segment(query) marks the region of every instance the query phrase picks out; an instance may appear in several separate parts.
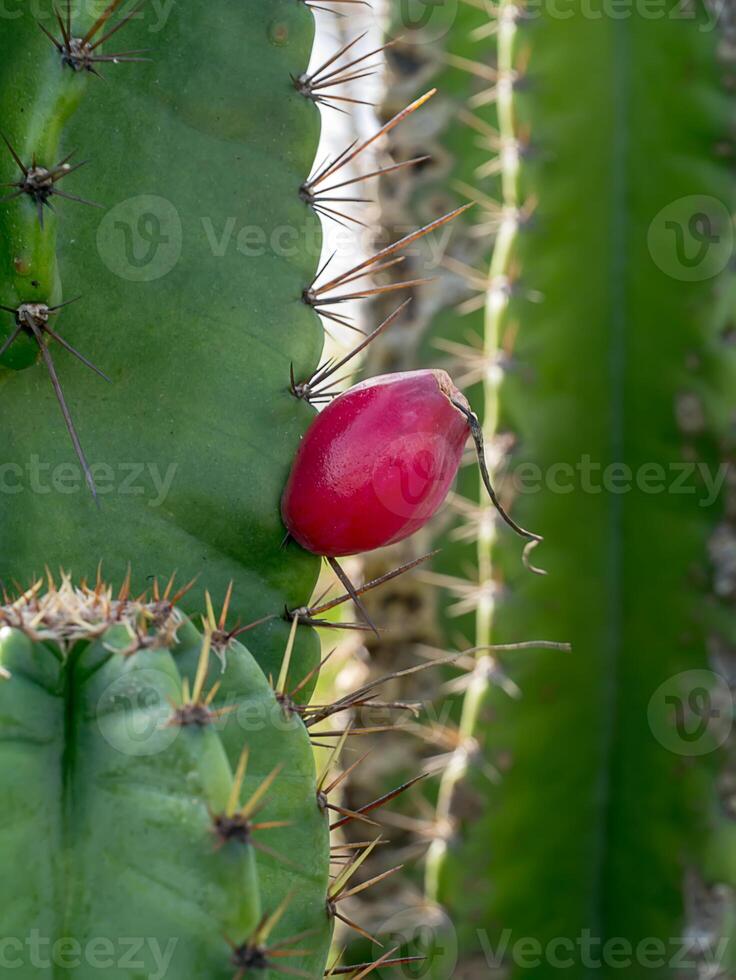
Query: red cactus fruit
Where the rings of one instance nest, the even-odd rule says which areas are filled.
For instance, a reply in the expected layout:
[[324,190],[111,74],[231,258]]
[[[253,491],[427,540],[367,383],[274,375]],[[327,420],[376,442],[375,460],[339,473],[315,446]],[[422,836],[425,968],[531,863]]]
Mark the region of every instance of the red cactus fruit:
[[444,370],[423,370],[377,377],[358,384],[336,398],[312,423],[298,451],[282,501],[282,517],[291,536],[307,551],[330,558],[361,553],[405,539],[426,524],[441,506],[456,476],[468,437],[474,436],[484,482],[499,512],[513,529],[534,543],[542,539],[515,524],[503,511],[492,488],[485,463],[481,428],[467,401]]

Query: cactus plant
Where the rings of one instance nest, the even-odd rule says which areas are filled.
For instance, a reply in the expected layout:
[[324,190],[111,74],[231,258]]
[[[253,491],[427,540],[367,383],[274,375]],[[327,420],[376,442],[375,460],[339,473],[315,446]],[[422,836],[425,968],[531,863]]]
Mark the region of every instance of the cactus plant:
[[[204,587],[220,598],[234,579],[233,613],[245,623],[306,601],[316,578],[319,561],[295,548],[284,551],[277,503],[294,449],[312,413],[288,391],[289,367],[306,377],[317,367],[323,335],[319,319],[301,298],[317,267],[321,240],[320,220],[298,193],[313,162],[320,128],[318,108],[293,82],[306,72],[314,34],[313,14],[301,0],[125,7],[119,2],[61,6],[45,0],[4,19],[0,43],[0,127],[9,145],[0,144],[0,181],[16,186],[36,166],[57,175],[44,206],[34,194],[11,185],[0,206],[0,331],[3,418],[0,579],[27,582],[47,565],[92,578],[100,561],[108,578],[119,581],[131,566],[134,586],[140,591],[155,577],[202,578],[185,601],[201,610]],[[289,628],[276,617],[252,635],[252,647],[266,670],[276,671]],[[299,630],[297,660],[316,662],[319,650],[310,630]],[[57,399],[60,385],[79,447],[76,461]],[[67,53],[85,37],[87,62]],[[103,210],[65,199],[63,193],[104,205]],[[59,379],[56,393],[49,382],[50,357]],[[97,489],[98,509],[87,491],[84,478]],[[88,369],[89,362],[110,378],[110,385]],[[88,362],[62,349],[59,336]]]
[[0,716],[0,780],[8,818],[0,851],[6,872],[2,884],[4,949],[28,978],[42,974],[47,961],[77,977],[92,976],[105,960],[109,976],[128,976],[241,977],[296,970],[298,976],[321,976],[329,947],[332,923],[326,907],[330,850],[327,812],[320,804],[311,743],[299,715],[280,699],[248,651],[209,625],[203,637],[166,596],[150,600],[116,596],[105,586],[74,588],[67,579],[43,592],[40,584],[0,608]]
[[[257,0],[239,8],[224,2],[161,8],[147,2],[122,10],[122,0],[76,6],[43,0],[6,18],[0,40],[0,177],[6,186],[0,205],[0,381],[4,410],[1,510],[0,778],[11,824],[2,846],[4,864],[16,868],[3,887],[2,935],[21,947],[25,977],[43,974],[49,948],[56,967],[84,977],[112,957],[105,970],[121,979],[174,971],[180,977],[322,976],[339,907],[371,848],[354,851],[334,877],[329,874],[330,791],[341,778],[316,777],[308,729],[344,707],[305,708],[319,668],[318,606],[308,607],[320,560],[285,542],[278,504],[292,454],[313,413],[294,380],[314,378],[323,345],[320,313],[331,288],[368,274],[377,258],[323,286],[315,285],[321,245],[320,207],[307,182],[319,137],[319,105],[340,101],[341,72],[308,71],[315,22],[307,0]],[[77,582],[98,576],[95,588],[50,582],[45,594],[34,573],[45,567],[71,568]],[[190,586],[145,598],[142,590],[175,572]],[[118,598],[102,584],[100,567],[107,579],[126,576]],[[203,637],[188,619],[208,606]],[[209,595],[225,596],[223,614],[215,619]],[[247,631],[255,657],[235,641]],[[28,848],[28,866],[15,861]]]
[[[515,653],[507,668],[524,696],[514,703],[493,683],[491,660],[481,655],[467,694],[461,726],[462,744],[444,777],[439,810],[449,830],[431,849],[428,878],[430,895],[446,904],[466,956],[486,969],[492,960],[512,975],[557,976],[562,960],[569,976],[616,976],[628,953],[630,975],[673,976],[686,961],[718,961],[718,952],[709,948],[704,909],[687,883],[702,876],[711,884],[725,881],[725,861],[711,855],[722,818],[716,798],[716,756],[695,754],[677,735],[675,705],[689,702],[680,674],[691,670],[718,687],[708,659],[721,625],[708,570],[708,546],[723,513],[717,480],[729,436],[725,410],[735,374],[717,298],[733,197],[732,183],[718,151],[727,130],[727,101],[720,91],[715,32],[702,9],[650,19],[635,6],[621,20],[602,8],[561,18],[504,1],[497,11],[498,66],[497,103],[501,131],[504,219],[496,239],[486,311],[485,356],[490,360],[499,348],[511,352],[511,367],[501,381],[486,375],[486,435],[514,434],[510,470],[529,462],[547,483],[544,493],[517,493],[513,512],[542,532],[554,526],[557,540],[539,550],[550,579],[521,577],[511,562],[505,539],[478,526],[481,548],[493,547],[494,577],[483,558],[475,641],[481,646],[525,632],[562,635],[573,643],[573,653]],[[727,897],[710,934],[718,946],[731,914]],[[664,474],[659,491],[644,482],[653,469]],[[698,221],[710,230],[704,257]],[[531,220],[523,220],[529,202],[536,204]]]

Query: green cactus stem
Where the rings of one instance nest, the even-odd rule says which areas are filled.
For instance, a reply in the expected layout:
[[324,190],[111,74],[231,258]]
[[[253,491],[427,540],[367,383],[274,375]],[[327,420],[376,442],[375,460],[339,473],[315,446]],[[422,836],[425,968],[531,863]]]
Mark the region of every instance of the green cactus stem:
[[0,782],[6,809],[6,827],[0,850],[6,871],[1,888],[3,936],[23,962],[23,977],[43,976],[43,964],[31,958],[30,932],[43,944],[43,955],[66,955],[70,977],[94,976],[96,954],[117,957],[108,975],[129,979],[132,965],[123,965],[126,937],[146,937],[136,951],[149,976],[162,967],[158,957],[179,977],[233,978],[247,960],[266,978],[282,961],[312,978],[321,976],[330,946],[331,922],[328,913],[329,825],[319,799],[310,741],[300,717],[286,709],[247,650],[232,640],[223,647],[210,629],[202,636],[167,599],[151,601],[115,598],[105,586],[75,589],[67,579],[43,593],[40,586],[0,608]]
[[[91,42],[119,27],[94,53],[102,57],[133,50],[132,63],[90,62],[94,72],[74,69],[64,51],[65,34],[83,39],[95,22],[89,6],[58,23],[50,0],[5,21],[0,42],[0,128],[12,149],[0,143],[0,182],[16,184],[33,162],[47,169],[88,159],[86,166],[53,187],[103,206],[104,211],[51,195],[40,222],[37,203],[24,192],[0,203],[0,305],[0,346],[18,331],[3,355],[0,382],[4,418],[0,504],[0,578],[27,582],[46,565],[90,578],[101,561],[107,577],[120,580],[130,563],[138,591],[177,570],[181,581],[201,576],[186,601],[201,609],[204,586],[221,598],[234,580],[233,615],[244,624],[307,602],[320,563],[293,546],[284,552],[278,501],[295,448],[312,412],[289,394],[289,369],[306,378],[317,366],[324,338],[319,319],[301,295],[314,276],[322,243],[319,221],[299,194],[315,155],[320,126],[318,108],[293,87],[309,62],[314,30],[312,11],[295,0],[256,0],[243,7],[224,2],[168,7],[165,18],[148,3],[125,14],[113,3]],[[277,616],[248,637],[265,668],[276,673],[289,629]],[[99,500],[95,509],[48,375],[50,355]],[[300,630],[294,664],[316,663],[317,646],[310,629]],[[111,379],[109,385],[55,341],[47,326]],[[47,318],[47,309],[80,297]]]

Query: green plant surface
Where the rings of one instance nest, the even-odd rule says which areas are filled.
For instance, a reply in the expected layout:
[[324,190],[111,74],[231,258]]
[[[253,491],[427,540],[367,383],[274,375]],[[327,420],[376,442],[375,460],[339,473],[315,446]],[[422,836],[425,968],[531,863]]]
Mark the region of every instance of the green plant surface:
[[[595,4],[592,17],[571,9],[569,18],[533,11],[524,19],[509,2],[499,10],[499,117],[503,136],[532,135],[528,152],[505,160],[503,179],[508,216],[496,240],[487,308],[486,353],[512,345],[512,363],[501,382],[487,378],[486,436],[512,432],[516,442],[505,469],[521,476],[520,464],[535,464],[547,481],[539,492],[517,494],[513,515],[547,537],[533,559],[550,573],[544,580],[520,568],[518,543],[504,530],[494,534],[494,571],[489,602],[478,607],[478,643],[540,637],[571,640],[573,652],[518,652],[504,664],[523,694],[514,702],[489,681],[487,658],[482,659],[466,700],[461,730],[467,739],[444,781],[440,815],[451,820],[452,833],[433,847],[428,876],[430,894],[447,906],[466,956],[498,950],[503,930],[511,930],[505,960],[513,977],[530,971],[529,949],[513,952],[516,941],[531,941],[535,978],[558,976],[557,956],[571,977],[621,976],[621,948],[600,960],[604,945],[619,937],[633,956],[629,976],[673,976],[681,938],[702,925],[686,905],[688,873],[702,871],[701,854],[715,822],[717,755],[678,739],[671,697],[688,699],[675,677],[685,671],[699,670],[715,686],[708,649],[717,628],[707,546],[723,514],[723,500],[710,498],[699,473],[717,474],[729,446],[726,419],[735,370],[717,311],[734,185],[718,150],[729,120],[716,57],[716,35],[702,14],[648,18],[635,9],[618,19]],[[703,211],[717,236],[702,276],[688,262],[702,243],[687,222]],[[639,482],[651,465],[665,468],[669,490],[654,493]],[[609,485],[596,492],[580,473],[588,458],[601,474],[609,466]],[[665,946],[665,955],[643,966],[637,947],[648,940]],[[672,490],[671,481],[691,463],[700,464],[685,491]],[[530,221],[518,221],[518,209],[530,201],[536,205]],[[592,954],[582,955],[586,934],[593,939]],[[684,232],[685,260],[673,237]]]
[[[230,978],[239,974],[237,956],[243,948],[260,948],[266,958],[258,976],[275,975],[281,961],[270,953],[282,947],[292,953],[284,962],[312,977],[321,977],[332,937],[326,904],[330,855],[328,819],[318,800],[316,775],[308,734],[297,712],[287,711],[251,655],[241,644],[204,637],[167,602],[115,601],[105,590],[74,590],[68,581],[38,598],[26,596],[1,609],[0,664],[0,783],[7,813],[0,851],[7,872],[0,887],[3,931],[27,978],[42,976],[49,957],[75,979],[93,976],[106,949],[109,975],[129,980],[142,968],[125,961],[126,937],[142,937],[137,952],[148,976],[164,965],[180,977]],[[243,836],[224,833],[224,818],[235,819],[243,806]],[[273,927],[261,936],[263,920],[277,913]]]
[[[53,304],[82,297],[55,315],[54,328],[111,378],[109,385],[53,343],[50,347],[98,490],[99,509],[88,494],[43,363],[22,371],[35,343],[23,334],[9,349],[0,373],[5,493],[0,494],[0,578],[25,582],[46,565],[92,576],[101,561],[107,577],[120,580],[130,564],[136,589],[177,570],[180,582],[201,575],[186,602],[201,609],[203,587],[219,598],[234,580],[233,615],[246,623],[306,602],[317,575],[319,562],[292,545],[284,552],[278,502],[293,453],[311,412],[288,392],[290,363],[298,376],[309,376],[319,360],[323,335],[318,317],[300,299],[316,268],[322,238],[318,220],[298,195],[311,166],[319,135],[319,112],[291,84],[308,64],[314,32],[312,11],[296,0],[256,0],[243,6],[217,1],[203,5],[173,5],[163,20],[148,4],[99,50],[106,52],[146,49],[145,63],[98,64],[105,80],[67,68],[35,19],[59,36],[50,1],[5,21],[0,39],[0,127],[23,160],[54,165],[73,150],[89,163],[58,186],[102,205],[102,210],[56,199],[41,228],[31,201],[23,197],[0,204],[0,303],[10,307],[32,300]],[[276,669],[289,629],[277,619],[252,634],[253,649],[266,669]],[[295,664],[314,663],[319,651],[310,630],[301,630]],[[0,157],[1,181],[18,180],[18,168],[4,147]],[[73,19],[73,33],[88,29],[93,16],[86,8]],[[0,338],[13,330],[13,316],[2,314]]]
[[[228,976],[229,951],[222,934],[247,940],[260,918],[260,900],[253,850],[230,845],[215,849],[210,813],[224,811],[232,785],[232,774],[218,736],[213,729],[185,729],[175,739],[162,723],[162,705],[181,694],[181,681],[171,653],[161,649],[124,655],[132,640],[129,630],[114,626],[96,642],[78,644],[66,655],[57,647],[33,642],[20,631],[8,631],[2,642],[1,663],[12,676],[0,686],[2,705],[1,765],[6,828],[3,837],[3,933],[25,945],[32,929],[46,945],[42,957],[47,960],[58,941],[67,941],[67,957],[80,961],[70,976],[87,978],[100,970],[78,952],[92,941],[117,944],[125,937],[147,936],[139,958],[152,973],[155,951],[173,951],[172,963],[179,976]],[[42,963],[26,961],[23,976],[42,975]],[[131,974],[118,965],[108,975],[123,978]]]
[[[330,862],[330,833],[326,810],[319,803],[313,749],[302,719],[277,694],[252,657],[238,644],[231,644],[225,653],[227,668],[223,675],[220,662],[211,662],[208,683],[221,683],[212,706],[227,711],[219,736],[232,766],[237,768],[245,740],[250,753],[242,793],[244,804],[277,769],[276,791],[266,794],[257,822],[284,824],[262,832],[261,839],[268,849],[258,854],[258,871],[263,907],[273,911],[288,898],[288,906],[272,934],[272,943],[305,934],[294,948],[304,951],[304,955],[287,959],[286,966],[320,977],[331,945],[333,922],[326,907]],[[180,671],[193,682],[198,665],[199,647],[194,630],[191,643],[183,642],[177,660]]]

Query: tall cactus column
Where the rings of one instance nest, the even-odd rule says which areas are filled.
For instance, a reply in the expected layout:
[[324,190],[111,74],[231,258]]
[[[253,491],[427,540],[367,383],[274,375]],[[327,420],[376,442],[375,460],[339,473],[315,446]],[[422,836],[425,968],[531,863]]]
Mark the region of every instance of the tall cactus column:
[[[531,940],[534,977],[557,977],[562,959],[569,976],[616,976],[627,954],[632,975],[675,976],[686,936],[700,939],[689,960],[716,956],[689,883],[702,873],[701,852],[719,821],[715,785],[717,732],[696,745],[681,733],[698,727],[692,683],[713,695],[722,686],[708,659],[718,617],[708,569],[708,546],[723,511],[717,490],[728,445],[727,418],[735,374],[717,314],[719,276],[729,257],[733,185],[719,152],[729,121],[716,56],[716,32],[704,15],[669,8],[650,18],[634,6],[619,17],[602,6],[557,17],[504,2],[498,15],[500,125],[507,142],[531,134],[526,152],[503,155],[505,220],[496,243],[487,309],[488,351],[512,350],[512,360],[500,386],[488,379],[487,432],[512,432],[517,443],[506,465],[518,480],[514,516],[548,536],[534,558],[550,572],[546,580],[518,569],[516,543],[497,531],[487,604],[479,610],[478,637],[502,642],[525,636],[556,636],[572,641],[573,653],[515,653],[507,665],[524,696],[513,703],[479,672],[466,700],[463,728],[469,739],[444,779],[441,810],[453,830],[431,851],[429,891],[447,906],[467,955],[499,956],[517,977],[532,967],[528,945],[519,951],[516,941]],[[707,870],[712,882],[724,873],[715,861]],[[488,780],[488,762],[502,775],[496,784]],[[534,203],[532,220],[522,220],[521,208]]]
[[[298,192],[313,163],[319,132],[319,109],[292,84],[308,65],[314,29],[312,12],[297,0],[171,5],[166,8],[85,5],[69,19],[45,0],[4,21],[0,42],[0,127],[10,146],[0,145],[0,179],[16,186],[35,165],[48,171],[88,160],[76,173],[60,172],[44,206],[27,190],[11,186],[0,207],[0,326],[3,353],[0,385],[3,419],[0,509],[0,579],[26,582],[46,565],[92,576],[101,561],[108,577],[120,581],[130,564],[135,587],[178,571],[181,581],[201,576],[188,601],[200,609],[204,585],[220,597],[234,580],[233,612],[244,623],[307,601],[319,563],[295,548],[283,551],[278,502],[291,458],[311,411],[288,393],[290,364],[298,376],[308,376],[318,364],[323,335],[318,316],[302,302],[302,292],[315,275],[321,243],[320,223]],[[253,647],[276,674],[287,628],[277,619],[253,634]],[[100,505],[95,507],[48,374],[50,354]],[[47,326],[108,377],[109,385],[52,338]],[[316,657],[316,647],[306,629],[299,636],[300,655]],[[97,208],[62,198],[64,192],[102,206]],[[76,299],[48,316],[45,310]]]

